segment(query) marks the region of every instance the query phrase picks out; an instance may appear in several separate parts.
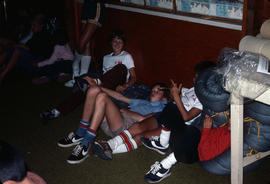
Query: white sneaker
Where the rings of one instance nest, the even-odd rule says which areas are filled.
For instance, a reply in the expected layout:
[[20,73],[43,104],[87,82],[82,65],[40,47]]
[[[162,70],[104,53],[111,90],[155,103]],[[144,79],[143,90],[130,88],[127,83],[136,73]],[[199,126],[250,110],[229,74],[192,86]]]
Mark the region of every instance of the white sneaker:
[[73,79],[71,80],[70,80],[66,82],[65,82],[64,86],[69,87],[73,87],[75,83],[75,80]]

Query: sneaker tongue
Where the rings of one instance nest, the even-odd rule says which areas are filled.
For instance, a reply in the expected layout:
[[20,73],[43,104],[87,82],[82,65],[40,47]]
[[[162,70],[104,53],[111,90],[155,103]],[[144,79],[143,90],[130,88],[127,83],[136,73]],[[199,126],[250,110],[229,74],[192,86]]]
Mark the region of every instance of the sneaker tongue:
[[68,138],[71,139],[75,136],[73,132],[71,132],[70,134],[69,132]]

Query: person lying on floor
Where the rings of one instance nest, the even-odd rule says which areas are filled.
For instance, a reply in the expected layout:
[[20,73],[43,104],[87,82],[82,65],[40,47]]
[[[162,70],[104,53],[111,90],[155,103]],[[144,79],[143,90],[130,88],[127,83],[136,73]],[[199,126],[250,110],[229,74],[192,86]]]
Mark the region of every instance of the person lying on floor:
[[[150,98],[150,100],[130,99],[126,97],[115,91],[104,88],[100,88],[99,86],[93,86],[88,89],[83,112],[77,131],[69,133],[68,136],[58,141],[58,146],[63,147],[69,147],[74,145],[78,145],[74,149],[71,155],[68,157],[67,162],[71,164],[79,163],[85,160],[89,155],[88,151],[91,150],[92,145],[97,134],[97,130],[100,126],[104,118],[106,118],[106,122],[104,122],[102,128],[105,133],[109,135],[115,136],[132,125],[135,121],[141,121],[156,112],[160,112],[164,108],[167,103],[167,97],[165,92],[161,89],[167,86],[161,83],[158,83],[153,86]],[[116,99],[124,102],[130,105],[130,109],[119,109],[114,103],[111,99],[110,96]]]
[[46,183],[41,177],[34,173],[29,171],[27,171],[24,159],[21,153],[15,148],[9,144],[1,140],[0,141],[0,183],[5,184],[46,184]]
[[[121,30],[113,30],[110,34],[110,42],[113,52],[103,57],[103,75],[89,74],[89,77],[85,77],[92,82],[95,78],[99,82],[98,86],[99,85],[109,89],[115,90],[122,91],[136,82],[136,78],[135,67],[134,62],[132,56],[128,52],[124,51],[124,49],[126,38],[124,32]],[[50,120],[58,118],[61,115],[66,115],[73,111],[76,107],[83,103],[85,98],[85,92],[78,90],[54,108],[47,111],[42,112],[40,115],[42,121],[46,123]],[[95,82],[93,85],[96,86]]]
[[[131,151],[138,148],[142,144],[141,139],[142,137],[151,138],[149,140],[154,142],[156,147],[151,148],[157,151],[161,154],[165,154],[169,146],[170,131],[164,126],[165,122],[172,128],[181,132],[185,127],[185,123],[190,124],[198,117],[202,110],[202,106],[197,97],[195,93],[194,88],[186,89],[188,88],[182,88],[182,84],[177,85],[174,81],[171,81],[172,85],[170,90],[172,98],[174,99],[174,103],[168,103],[162,112],[156,114],[152,117],[146,119],[140,122],[134,124],[129,128],[120,133],[119,135],[112,139],[106,142],[102,141],[96,141],[93,152],[98,156],[103,159],[108,160],[112,158],[112,154],[122,153],[126,152]],[[194,69],[196,74],[194,80],[200,72],[207,68],[216,65],[212,62],[207,62],[201,62],[196,65]],[[184,123],[174,123],[180,120],[184,119]],[[160,135],[160,138],[155,136]],[[162,124],[163,126],[161,131]]]

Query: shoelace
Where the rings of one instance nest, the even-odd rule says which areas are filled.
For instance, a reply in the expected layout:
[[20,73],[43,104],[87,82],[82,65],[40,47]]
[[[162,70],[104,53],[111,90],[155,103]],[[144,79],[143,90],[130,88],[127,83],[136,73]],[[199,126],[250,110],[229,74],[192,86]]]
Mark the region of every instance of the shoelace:
[[83,146],[81,145],[77,145],[74,149],[72,153],[72,155],[78,156],[83,148]]
[[74,137],[75,137],[74,133],[72,132],[70,133],[69,133],[67,137],[65,139],[66,141],[70,140]]
[[161,168],[161,166],[159,162],[154,162],[156,163],[152,165],[150,171],[152,174],[156,174]]
[[151,141],[159,141],[159,136],[153,136],[148,139]]

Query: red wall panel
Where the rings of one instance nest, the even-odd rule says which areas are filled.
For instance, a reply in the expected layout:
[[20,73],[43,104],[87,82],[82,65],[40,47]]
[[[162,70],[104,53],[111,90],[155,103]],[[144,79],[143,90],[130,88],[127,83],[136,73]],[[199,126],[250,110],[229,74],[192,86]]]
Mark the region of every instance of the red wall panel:
[[194,75],[193,68],[195,64],[202,60],[211,60],[215,61],[221,49],[227,47],[238,48],[238,44],[241,39],[242,32],[240,31],[222,28],[183,21],[142,14],[114,9],[107,8],[105,21],[102,27],[96,32],[95,39],[96,54],[100,61],[103,55],[111,51],[108,41],[110,31],[114,29],[121,29],[125,32],[127,37],[126,50],[131,53],[134,59],[136,67],[136,73],[138,77],[138,81],[149,85],[157,81],[169,83],[169,79],[173,79],[177,82],[181,82],[186,86],[190,87],[194,84],[192,79]]

